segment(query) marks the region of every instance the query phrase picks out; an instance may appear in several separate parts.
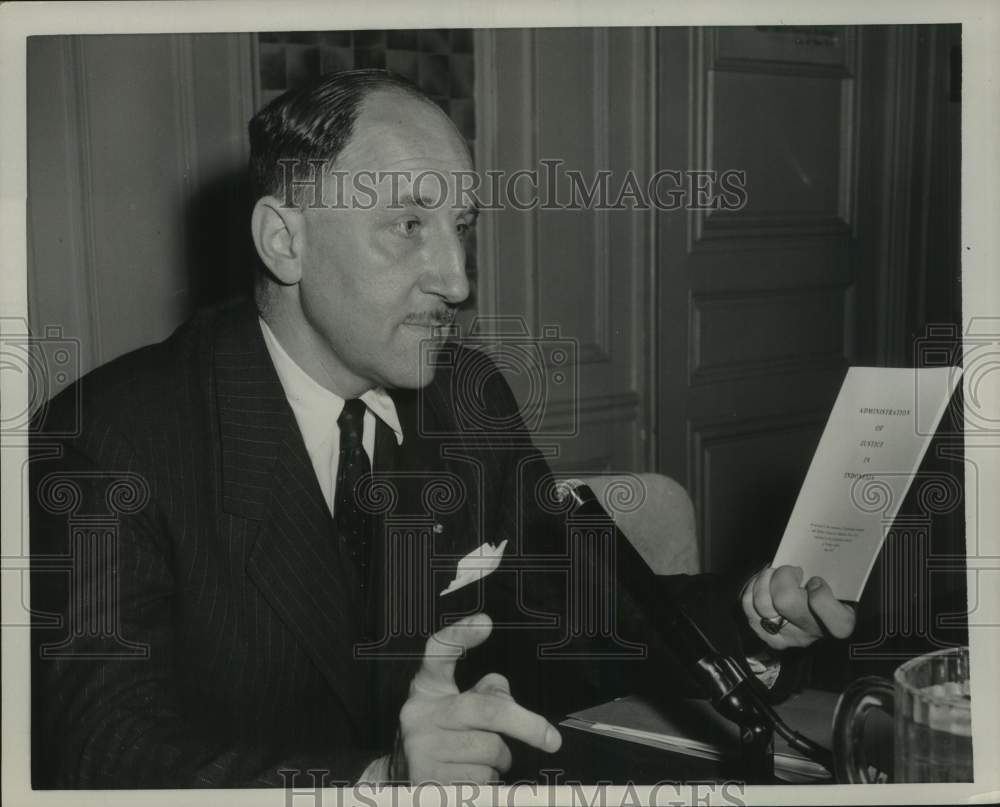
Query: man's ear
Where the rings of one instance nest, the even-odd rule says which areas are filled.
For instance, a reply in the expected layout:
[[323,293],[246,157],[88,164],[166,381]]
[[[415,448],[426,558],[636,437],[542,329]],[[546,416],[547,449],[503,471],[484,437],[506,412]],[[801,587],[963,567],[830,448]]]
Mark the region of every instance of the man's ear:
[[304,223],[302,213],[298,208],[285,206],[274,196],[264,196],[257,200],[252,212],[251,221],[252,237],[259,256],[276,280],[284,285],[293,285],[301,281],[301,260],[304,243]]

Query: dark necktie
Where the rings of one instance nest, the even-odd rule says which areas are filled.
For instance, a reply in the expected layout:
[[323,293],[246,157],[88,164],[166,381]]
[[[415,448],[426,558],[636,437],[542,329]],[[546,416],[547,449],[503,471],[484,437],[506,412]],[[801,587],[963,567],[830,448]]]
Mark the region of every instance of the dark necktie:
[[370,519],[368,513],[357,503],[357,486],[362,478],[371,473],[371,464],[362,442],[364,417],[367,406],[359,399],[347,400],[338,421],[340,432],[340,446],[334,506],[334,522],[337,535],[346,545],[358,571],[362,592],[366,589],[368,574],[368,560],[370,537]]

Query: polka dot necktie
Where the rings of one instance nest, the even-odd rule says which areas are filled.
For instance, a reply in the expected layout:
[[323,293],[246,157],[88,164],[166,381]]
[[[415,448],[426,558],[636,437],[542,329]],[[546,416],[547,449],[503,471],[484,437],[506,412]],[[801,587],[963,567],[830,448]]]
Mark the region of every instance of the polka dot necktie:
[[362,478],[371,473],[371,464],[362,442],[364,418],[367,406],[359,399],[347,400],[337,422],[340,430],[340,446],[334,506],[334,521],[336,533],[348,549],[357,569],[363,593],[367,585],[370,521],[368,513],[358,505],[357,496],[358,485]]

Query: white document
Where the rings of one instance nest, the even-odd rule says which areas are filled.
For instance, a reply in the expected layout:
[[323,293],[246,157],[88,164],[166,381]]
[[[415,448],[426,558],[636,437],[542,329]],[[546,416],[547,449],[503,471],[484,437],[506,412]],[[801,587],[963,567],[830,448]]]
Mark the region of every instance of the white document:
[[839,600],[858,601],[880,549],[961,376],[961,368],[906,369],[854,367],[848,371],[809,468],[772,565],[792,565],[804,568],[804,581],[815,575],[825,579]]

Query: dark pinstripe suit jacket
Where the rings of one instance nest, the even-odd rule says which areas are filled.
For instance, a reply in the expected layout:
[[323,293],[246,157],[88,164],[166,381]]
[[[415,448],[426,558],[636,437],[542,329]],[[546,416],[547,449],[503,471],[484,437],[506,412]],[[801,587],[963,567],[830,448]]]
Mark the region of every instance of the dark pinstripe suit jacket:
[[[328,769],[333,781],[351,781],[389,745],[416,661],[397,657],[422,646],[428,625],[394,635],[382,649],[395,651],[397,658],[357,658],[356,647],[376,642],[413,611],[430,606],[445,577],[425,583],[427,566],[387,566],[389,536],[432,535],[434,557],[460,557],[487,540],[509,539],[506,555],[558,552],[559,517],[534,503],[547,466],[515,419],[516,401],[499,373],[472,373],[487,420],[509,425],[485,436],[465,437],[454,406],[456,373],[443,370],[426,390],[393,393],[406,438],[400,450],[380,433],[376,450],[377,471],[392,478],[397,495],[379,515],[370,596],[363,602],[355,571],[337,538],[300,434],[263,342],[252,305],[242,301],[202,312],[164,342],[129,354],[93,372],[46,407],[31,454],[34,640],[33,765],[35,787],[200,787],[286,784],[282,769]],[[496,621],[534,623],[496,633],[460,667],[464,684],[490,668],[509,674],[518,700],[555,714],[599,690],[612,695],[636,686],[651,665],[563,661],[535,664],[537,643],[557,640],[564,626],[544,615],[559,612],[558,574],[521,587],[518,575],[495,575],[487,607]],[[624,614],[622,632],[642,635],[639,617]],[[415,599],[401,604],[394,596],[403,588]],[[663,689],[663,665],[657,665],[658,688]]]

